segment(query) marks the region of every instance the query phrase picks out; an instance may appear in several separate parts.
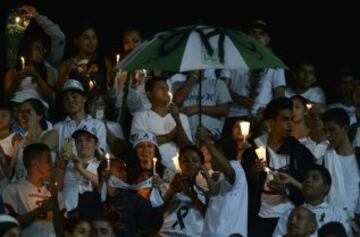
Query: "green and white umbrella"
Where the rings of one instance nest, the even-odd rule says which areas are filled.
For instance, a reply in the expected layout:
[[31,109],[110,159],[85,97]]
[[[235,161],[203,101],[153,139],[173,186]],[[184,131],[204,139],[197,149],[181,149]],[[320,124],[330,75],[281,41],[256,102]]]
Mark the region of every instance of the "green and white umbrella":
[[118,69],[130,70],[145,69],[158,69],[177,72],[181,72],[199,69],[221,69],[225,68],[234,69],[252,69],[275,68],[286,68],[286,65],[267,48],[242,32],[221,27],[199,26],[186,26],[155,34],[149,39],[145,41],[122,60],[116,67]]

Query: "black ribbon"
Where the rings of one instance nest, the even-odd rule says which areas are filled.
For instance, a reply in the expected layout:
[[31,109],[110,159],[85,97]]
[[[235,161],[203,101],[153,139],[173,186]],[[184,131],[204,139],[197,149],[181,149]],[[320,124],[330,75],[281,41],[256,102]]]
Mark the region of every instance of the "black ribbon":
[[[178,48],[180,44],[186,40],[192,32],[196,32],[199,34],[201,41],[204,46],[207,53],[211,56],[214,54],[214,50],[211,46],[209,39],[215,36],[219,36],[218,43],[218,55],[221,63],[224,63],[224,48],[225,30],[221,28],[204,27],[198,28],[200,27],[194,27],[192,28],[176,29],[171,31],[165,35],[160,35],[159,38],[163,38],[163,42],[160,46],[159,51],[159,56],[161,57],[166,56]],[[211,31],[207,33],[204,32],[209,29],[211,29]]]
[[184,218],[188,215],[189,209],[190,208],[186,206],[182,206],[178,209],[177,214],[177,221],[175,221],[175,222],[172,226],[172,228],[174,228],[179,224],[181,229],[185,229]]

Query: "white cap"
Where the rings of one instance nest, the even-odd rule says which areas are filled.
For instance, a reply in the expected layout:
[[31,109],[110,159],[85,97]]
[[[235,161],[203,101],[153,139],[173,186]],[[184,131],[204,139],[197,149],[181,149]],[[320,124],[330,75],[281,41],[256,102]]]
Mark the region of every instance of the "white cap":
[[33,89],[27,89],[20,91],[16,91],[10,101],[18,103],[22,103],[30,99],[32,99],[39,100],[43,105],[46,109],[49,109],[49,105],[42,99],[37,91]]
[[83,93],[85,93],[85,91],[81,83],[78,81],[74,79],[71,79],[67,80],[64,84],[62,91],[63,92],[71,90],[75,90],[79,91]]
[[0,217],[0,223],[4,223],[8,222],[9,223],[13,223],[19,226],[20,226],[18,221],[13,217],[9,215],[1,214]]
[[158,146],[157,142],[157,138],[156,137],[153,133],[149,132],[141,132],[137,134],[136,134],[134,138],[134,140],[133,147],[134,147],[140,143],[146,141],[151,143],[155,145],[156,146]]

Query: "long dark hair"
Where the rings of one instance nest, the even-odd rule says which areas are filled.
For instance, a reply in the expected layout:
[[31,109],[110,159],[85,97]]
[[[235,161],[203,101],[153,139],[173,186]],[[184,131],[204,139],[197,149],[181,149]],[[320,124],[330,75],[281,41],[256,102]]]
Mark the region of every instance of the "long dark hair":
[[35,111],[38,115],[42,116],[42,118],[40,122],[40,125],[43,130],[47,130],[48,126],[45,117],[45,108],[41,101],[40,101],[36,99],[29,99],[24,102],[29,102],[31,106]]

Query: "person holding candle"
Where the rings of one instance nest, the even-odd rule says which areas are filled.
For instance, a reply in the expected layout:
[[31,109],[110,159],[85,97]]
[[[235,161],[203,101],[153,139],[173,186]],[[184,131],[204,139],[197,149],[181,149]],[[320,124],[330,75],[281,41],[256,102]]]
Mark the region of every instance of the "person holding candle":
[[5,98],[10,98],[15,91],[20,91],[28,89],[32,89],[37,91],[43,100],[47,101],[48,103],[52,102],[55,91],[56,79],[57,72],[52,67],[45,63],[46,42],[44,38],[40,36],[35,36],[25,40],[23,44],[23,48],[21,51],[21,57],[18,58],[21,64],[18,69],[10,69],[6,72],[3,83],[4,87],[4,92]]
[[65,154],[60,158],[68,162],[65,169],[64,178],[64,189],[65,207],[68,213],[76,210],[77,206],[78,206],[79,196],[86,192],[90,192],[96,190],[99,184],[99,181],[97,173],[97,169],[100,164],[99,156],[98,158],[96,152],[99,145],[98,139],[95,133],[94,133],[86,127],[77,130],[71,135],[75,140],[77,155],[72,155],[69,157]]
[[203,158],[201,153],[197,147],[191,145],[189,146],[185,146],[180,149],[179,156],[179,162],[182,173],[180,174],[176,174],[163,198],[165,207],[165,215],[164,222],[160,231],[161,236],[191,236],[198,237],[202,234],[207,201],[205,191],[197,185],[195,179],[200,170],[201,165],[203,161]]
[[[268,125],[270,132],[255,139],[255,143],[257,147],[248,150],[244,152],[242,162],[247,178],[249,185],[249,236],[271,236],[279,217],[289,208],[302,203],[303,199],[300,190],[294,187],[287,185],[283,185],[277,177],[273,175],[273,172],[282,171],[287,173],[301,182],[308,169],[312,166],[315,159],[310,151],[303,145],[298,142],[295,138],[291,137],[293,126],[293,104],[291,100],[284,97],[273,99],[264,110],[264,117]],[[266,159],[259,159],[253,150],[261,146],[266,148]],[[264,171],[266,167],[273,171],[271,176]]]
[[[156,230],[160,228],[163,220],[163,206],[159,204],[156,208],[149,199],[149,198],[142,196],[143,192],[139,191],[149,187],[146,182],[151,176],[142,176],[147,180],[144,180],[139,176],[136,182],[139,186],[135,191],[131,190],[133,186],[128,184],[128,174],[125,162],[120,159],[110,159],[110,170],[107,170],[107,165],[105,161],[101,162],[97,172],[100,178],[101,188],[102,211],[105,218],[110,221],[114,228],[116,236],[134,236],[138,231]],[[150,186],[152,185],[150,181]]]
[[75,30],[73,40],[75,48],[78,51],[74,53],[74,56],[68,59],[61,64],[59,68],[59,79],[57,84],[58,88],[62,88],[65,82],[70,79],[75,79],[81,82],[87,92],[89,89],[89,81],[93,81],[94,85],[100,88],[106,89],[112,66],[110,61],[99,53],[98,46],[98,37],[95,28],[88,22],[82,21],[78,21],[78,24],[74,28]]
[[2,194],[6,209],[8,213],[16,218],[20,224],[23,236],[46,236],[53,237],[58,236],[59,225],[62,223],[62,217],[60,213],[63,203],[61,195],[57,196],[57,187],[51,182],[49,186],[45,185],[45,181],[49,179],[53,176],[53,172],[57,169],[53,168],[52,165],[49,147],[41,143],[35,143],[28,146],[24,149],[24,163],[28,173],[25,180],[21,180],[6,187]]
[[141,132],[150,132],[156,135],[156,139],[161,156],[161,163],[165,166],[175,171],[175,169],[172,158],[176,156],[180,147],[191,143],[192,138],[187,117],[184,114],[180,113],[178,107],[174,104],[170,104],[169,88],[164,78],[153,77],[147,80],[145,87],[147,95],[151,102],[152,106],[150,110],[140,111],[136,113],[133,119],[131,127],[131,139],[134,140],[135,135]]

